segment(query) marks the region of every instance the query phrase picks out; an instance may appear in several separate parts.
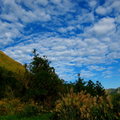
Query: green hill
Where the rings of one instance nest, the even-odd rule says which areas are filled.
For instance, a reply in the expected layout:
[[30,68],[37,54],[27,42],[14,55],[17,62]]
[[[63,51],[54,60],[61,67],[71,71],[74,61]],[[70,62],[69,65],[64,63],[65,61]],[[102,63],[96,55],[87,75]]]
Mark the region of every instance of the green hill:
[[1,51],[0,52],[0,67],[3,67],[8,70],[18,74],[21,74],[25,72],[25,69],[23,65],[16,61],[11,58]]
[[120,94],[120,87],[119,87],[115,89],[110,88],[112,89],[108,89],[106,90],[108,94],[118,94],[116,93]]

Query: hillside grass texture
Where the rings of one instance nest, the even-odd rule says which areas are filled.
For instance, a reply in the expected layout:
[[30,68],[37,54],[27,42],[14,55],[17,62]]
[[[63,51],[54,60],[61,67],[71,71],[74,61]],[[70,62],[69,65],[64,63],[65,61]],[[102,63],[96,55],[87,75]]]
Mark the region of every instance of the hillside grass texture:
[[0,52],[0,67],[3,67],[8,70],[18,74],[23,74],[25,71],[25,69],[23,65],[16,61],[11,58],[1,51]]

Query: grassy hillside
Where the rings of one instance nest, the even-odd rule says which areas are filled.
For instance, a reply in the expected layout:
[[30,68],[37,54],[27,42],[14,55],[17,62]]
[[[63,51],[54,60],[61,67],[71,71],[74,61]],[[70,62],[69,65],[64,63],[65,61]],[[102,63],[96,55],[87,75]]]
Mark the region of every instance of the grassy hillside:
[[25,70],[23,66],[24,65],[22,65],[18,62],[14,60],[1,51],[0,52],[0,67],[3,67],[9,70],[18,74],[22,74]]
[[119,93],[120,95],[120,87],[119,87],[115,89],[108,89],[106,90],[108,94],[114,94]]

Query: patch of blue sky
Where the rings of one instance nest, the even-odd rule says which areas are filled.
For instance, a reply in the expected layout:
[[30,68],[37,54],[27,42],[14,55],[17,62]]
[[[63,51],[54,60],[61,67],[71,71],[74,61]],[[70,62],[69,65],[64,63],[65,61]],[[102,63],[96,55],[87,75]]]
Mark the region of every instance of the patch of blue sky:
[[[16,1],[2,0],[0,6],[0,49],[7,53],[9,55],[23,64],[31,60],[31,52],[35,47],[41,55],[47,55],[49,60],[52,61],[52,64],[55,68],[59,76],[67,81],[73,81],[77,79],[77,74],[81,72],[81,76],[87,80],[92,79],[93,81],[100,80],[106,88],[110,87],[119,87],[120,85],[119,79],[120,79],[119,73],[120,61],[120,49],[119,45],[120,43],[120,39],[119,35],[120,27],[119,28],[120,20],[120,1],[118,0],[35,0],[24,0]],[[114,82],[115,78],[117,80]]]

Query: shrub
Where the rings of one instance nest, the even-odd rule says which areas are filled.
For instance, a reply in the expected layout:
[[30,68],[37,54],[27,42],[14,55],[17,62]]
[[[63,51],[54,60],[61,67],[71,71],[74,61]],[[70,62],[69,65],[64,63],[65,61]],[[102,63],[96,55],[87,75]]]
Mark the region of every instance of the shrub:
[[20,112],[19,116],[22,117],[29,117],[37,115],[38,111],[37,107],[30,105],[26,105],[24,108],[24,110]]
[[43,106],[39,105],[33,101],[31,99],[30,101],[25,103],[20,101],[20,99],[3,99],[1,100],[0,101],[0,114],[1,116],[6,115],[4,116],[8,115],[6,116],[17,115],[19,117],[29,117],[37,115],[40,113],[45,113],[46,111]]
[[24,104],[19,101],[21,100],[17,99],[3,99],[1,100],[0,101],[0,115],[12,115],[17,113],[23,110],[23,108]]
[[116,116],[116,120],[119,120],[120,118],[120,93],[113,93],[115,94],[111,94],[111,98],[113,106],[113,111]]
[[77,93],[73,93],[73,91],[70,92],[70,93],[62,97],[61,100],[57,101],[56,106],[55,112],[54,119],[63,120],[112,120],[114,119],[112,114],[111,113],[112,107],[108,98],[106,97],[94,97],[89,94],[85,94],[85,92],[81,91],[83,92]]
[[6,105],[5,107],[6,102],[3,100],[1,100],[0,103],[0,115],[6,115],[7,114]]
[[42,111],[42,107],[38,105],[38,104],[33,101],[29,101],[31,102],[26,103],[24,106],[23,110],[16,115],[19,117],[31,117],[37,115]]

